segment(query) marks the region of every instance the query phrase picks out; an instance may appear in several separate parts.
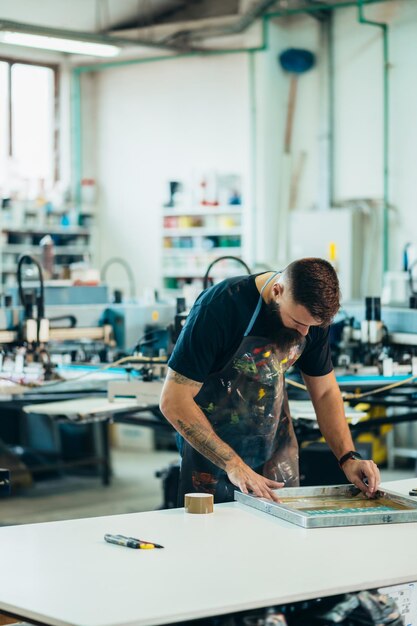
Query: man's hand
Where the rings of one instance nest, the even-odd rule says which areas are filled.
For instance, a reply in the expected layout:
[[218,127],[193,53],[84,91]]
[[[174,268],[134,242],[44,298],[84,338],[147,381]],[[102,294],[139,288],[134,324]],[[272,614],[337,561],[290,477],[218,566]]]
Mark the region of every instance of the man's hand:
[[275,481],[267,478],[255,472],[240,459],[238,462],[234,461],[227,464],[225,470],[230,481],[244,493],[246,494],[250,493],[256,496],[265,498],[277,502],[281,502],[273,490],[284,487],[284,483]]
[[374,497],[380,483],[380,473],[378,467],[374,462],[369,460],[350,459],[344,462],[342,468],[348,480],[356,486],[369,497]]

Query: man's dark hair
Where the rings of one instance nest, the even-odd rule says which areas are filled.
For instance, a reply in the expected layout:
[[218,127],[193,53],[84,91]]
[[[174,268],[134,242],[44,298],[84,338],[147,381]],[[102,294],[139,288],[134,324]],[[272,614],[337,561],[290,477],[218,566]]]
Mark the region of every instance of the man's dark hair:
[[296,304],[304,306],[312,316],[321,322],[321,326],[328,326],[340,308],[340,299],[341,295],[338,278],[335,270],[331,264],[325,260],[320,258],[304,258],[293,262],[287,266],[284,272],[289,289],[293,299]]

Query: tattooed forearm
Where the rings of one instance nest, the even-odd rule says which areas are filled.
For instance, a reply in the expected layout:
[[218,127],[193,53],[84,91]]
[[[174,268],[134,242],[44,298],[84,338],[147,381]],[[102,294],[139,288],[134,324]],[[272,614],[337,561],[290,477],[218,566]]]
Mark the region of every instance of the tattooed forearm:
[[181,433],[194,448],[216,465],[222,469],[225,469],[228,462],[232,460],[236,455],[230,447],[225,443],[211,430],[207,430],[207,428],[200,425],[193,425],[187,424],[178,418],[177,425]]
[[206,416],[196,402],[195,399],[203,384],[192,380],[169,368],[161,396],[160,408],[165,417],[180,434],[201,454],[222,469],[226,469],[233,465],[242,461],[230,446],[219,438]]
[[200,387],[203,385],[202,384],[186,377],[178,373],[171,369],[168,369],[167,378],[168,379],[173,381],[178,384],[186,385],[190,385],[194,387]]

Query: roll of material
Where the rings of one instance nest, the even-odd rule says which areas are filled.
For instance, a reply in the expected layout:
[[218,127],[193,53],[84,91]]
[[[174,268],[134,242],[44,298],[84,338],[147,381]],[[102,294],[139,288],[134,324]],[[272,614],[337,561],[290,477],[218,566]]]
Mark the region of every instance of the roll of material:
[[214,500],[212,494],[200,493],[190,493],[185,495],[185,499],[184,506],[186,512],[194,514],[202,514],[213,513],[214,507]]

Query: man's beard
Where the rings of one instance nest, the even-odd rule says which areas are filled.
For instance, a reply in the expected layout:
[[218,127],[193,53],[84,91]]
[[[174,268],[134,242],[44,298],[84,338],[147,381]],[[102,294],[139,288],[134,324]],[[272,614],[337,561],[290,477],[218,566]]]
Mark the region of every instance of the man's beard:
[[282,320],[279,304],[274,301],[272,301],[266,304],[268,337],[284,352],[288,352],[295,344],[303,345],[305,341],[304,336],[300,334],[297,330],[285,327]]

